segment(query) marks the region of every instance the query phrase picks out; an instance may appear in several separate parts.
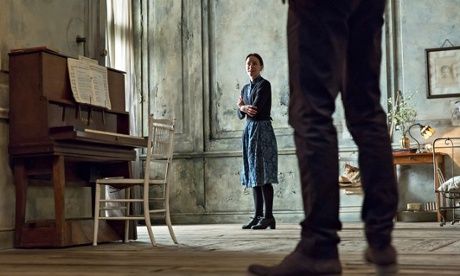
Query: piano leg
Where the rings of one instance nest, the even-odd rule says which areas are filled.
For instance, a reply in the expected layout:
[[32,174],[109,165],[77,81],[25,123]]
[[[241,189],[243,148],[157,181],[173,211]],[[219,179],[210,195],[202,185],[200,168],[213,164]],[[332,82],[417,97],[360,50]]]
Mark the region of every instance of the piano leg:
[[25,221],[26,206],[27,194],[27,179],[24,161],[22,160],[15,160],[14,165],[14,177],[15,185],[16,195],[15,226],[15,245],[18,245],[22,243],[22,232],[24,227]]
[[65,172],[64,157],[60,155],[53,157],[52,177],[52,181],[54,190],[55,214],[55,223],[57,238],[56,242],[60,245],[65,244],[65,182]]

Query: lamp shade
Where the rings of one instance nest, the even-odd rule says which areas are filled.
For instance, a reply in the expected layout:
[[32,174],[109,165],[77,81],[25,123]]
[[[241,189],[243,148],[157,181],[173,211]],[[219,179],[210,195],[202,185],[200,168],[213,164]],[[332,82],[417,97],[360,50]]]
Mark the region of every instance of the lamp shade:
[[435,133],[435,129],[428,125],[425,126],[421,125],[420,133],[424,139],[428,139],[429,138]]
[[419,123],[415,123],[409,127],[405,133],[406,134],[408,134],[417,144],[417,152],[420,152],[420,143],[416,138],[412,136],[411,131],[411,130],[414,126],[418,126],[420,129],[420,134],[425,140],[429,138],[435,133],[435,129],[428,125],[423,125]]

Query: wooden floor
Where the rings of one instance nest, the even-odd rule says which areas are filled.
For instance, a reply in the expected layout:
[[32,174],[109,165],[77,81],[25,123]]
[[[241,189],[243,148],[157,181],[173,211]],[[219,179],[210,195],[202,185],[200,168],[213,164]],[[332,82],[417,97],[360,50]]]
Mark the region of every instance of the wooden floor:
[[[300,227],[294,224],[280,224],[276,230],[241,230],[239,225],[197,225],[175,226],[176,235],[181,245],[173,245],[166,228],[162,226],[153,227],[159,246],[154,248],[150,246],[145,227],[139,227],[139,240],[128,244],[118,243],[102,244],[96,247],[82,246],[60,249],[18,249],[0,250],[0,275],[38,275],[52,276],[57,275],[214,275],[246,275],[246,268],[250,263],[276,264],[293,249],[298,240]],[[400,275],[460,275],[460,224],[441,226],[437,223],[397,223],[393,241],[399,252]],[[344,224],[344,229],[340,233],[342,240],[340,247],[340,255],[344,271],[343,275],[374,275],[373,268],[365,263],[362,258],[362,252],[366,245],[363,237],[362,224]]]

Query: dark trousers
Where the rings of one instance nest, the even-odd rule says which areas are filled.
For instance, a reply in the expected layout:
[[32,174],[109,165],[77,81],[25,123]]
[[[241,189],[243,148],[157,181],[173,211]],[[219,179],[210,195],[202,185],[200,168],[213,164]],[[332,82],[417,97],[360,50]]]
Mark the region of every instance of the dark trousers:
[[335,100],[340,90],[347,126],[359,150],[358,158],[364,194],[364,200],[361,213],[365,226],[366,237],[370,246],[379,248],[387,246],[391,241],[391,234],[398,201],[397,187],[392,160],[392,150],[386,122],[386,114],[380,103],[380,87],[381,40],[385,0],[290,0],[288,19],[288,46],[290,87],[289,122],[293,126],[301,179],[301,184],[305,218],[302,222],[301,241],[298,248],[313,256],[326,258],[337,256],[337,245],[340,241],[337,231],[342,229],[339,217],[339,192],[338,181],[339,173],[337,135],[333,122],[332,115],[335,110]]

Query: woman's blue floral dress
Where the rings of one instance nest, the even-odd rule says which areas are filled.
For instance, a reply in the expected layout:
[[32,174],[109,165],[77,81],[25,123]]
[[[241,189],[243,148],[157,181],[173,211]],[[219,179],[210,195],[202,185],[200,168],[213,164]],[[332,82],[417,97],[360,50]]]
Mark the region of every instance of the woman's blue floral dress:
[[253,117],[248,116],[244,113],[238,110],[238,115],[240,119],[247,118],[242,138],[243,162],[242,170],[240,175],[242,185],[246,187],[251,187],[260,186],[269,183],[278,183],[277,173],[278,171],[278,165],[277,142],[271,122],[270,111],[271,113],[271,84],[260,76],[242,88],[241,95],[245,105],[253,105],[257,107],[257,115]]

